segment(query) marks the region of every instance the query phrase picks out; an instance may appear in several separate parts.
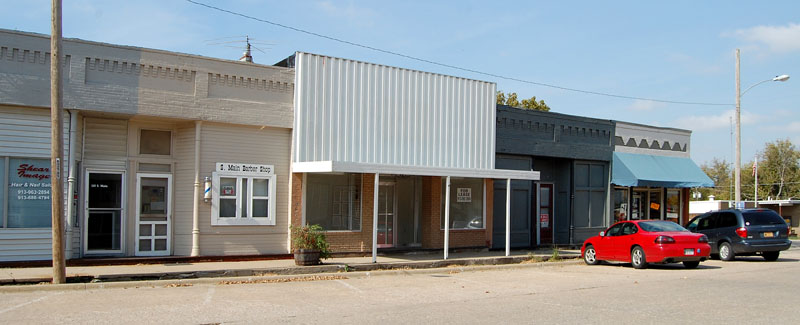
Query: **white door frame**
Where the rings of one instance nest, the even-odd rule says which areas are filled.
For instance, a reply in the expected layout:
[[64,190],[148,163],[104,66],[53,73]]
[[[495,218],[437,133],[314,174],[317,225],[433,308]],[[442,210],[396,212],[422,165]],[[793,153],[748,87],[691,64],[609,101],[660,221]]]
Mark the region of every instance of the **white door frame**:
[[555,186],[554,182],[535,182],[534,188],[536,196],[535,222],[536,226],[536,246],[541,245],[541,185],[550,185],[550,199],[549,206],[550,204],[549,224],[551,231],[551,244],[555,244],[555,234],[556,230],[555,223]]
[[[83,248],[82,250],[84,255],[99,255],[120,254],[124,253],[126,245],[126,194],[126,171],[113,169],[96,169],[86,168],[84,174],[83,184],[84,208],[82,230],[82,238]],[[119,174],[121,178],[120,191],[121,198],[120,213],[120,250],[94,250],[90,251],[88,248],[88,221],[90,212],[89,201],[89,177],[91,173],[106,174]],[[113,210],[111,209],[97,209],[100,210]]]
[[[391,180],[387,181],[380,181],[379,186],[392,186],[392,235],[392,243],[388,244],[378,244],[378,248],[390,248],[397,247],[397,236],[396,232],[397,216],[397,186],[395,180]],[[384,240],[387,238],[385,234]],[[380,216],[380,209],[378,212]],[[386,234],[386,230],[384,231]],[[387,226],[388,229],[388,223]]]
[[[173,203],[172,174],[162,173],[164,174],[154,173],[137,173],[135,190],[136,194],[136,203],[135,212],[136,216],[134,244],[134,255],[139,256],[168,256],[171,252],[171,233],[172,209]],[[141,190],[141,178],[167,178],[167,190],[166,221],[146,221],[145,224],[153,225],[158,224],[165,224],[167,228],[166,231],[166,236],[156,236],[154,227],[151,231],[151,236],[148,236],[144,239],[149,239],[153,241],[153,245],[151,251],[139,252],[140,228],[142,221],[140,220]],[[154,239],[166,239],[166,250],[162,251],[155,251]]]

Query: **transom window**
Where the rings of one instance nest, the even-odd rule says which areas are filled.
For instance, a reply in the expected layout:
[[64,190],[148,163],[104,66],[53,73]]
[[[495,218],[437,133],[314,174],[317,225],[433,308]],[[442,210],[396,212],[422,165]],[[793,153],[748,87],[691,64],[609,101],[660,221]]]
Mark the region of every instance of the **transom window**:
[[171,131],[140,129],[139,154],[164,155],[171,155]]

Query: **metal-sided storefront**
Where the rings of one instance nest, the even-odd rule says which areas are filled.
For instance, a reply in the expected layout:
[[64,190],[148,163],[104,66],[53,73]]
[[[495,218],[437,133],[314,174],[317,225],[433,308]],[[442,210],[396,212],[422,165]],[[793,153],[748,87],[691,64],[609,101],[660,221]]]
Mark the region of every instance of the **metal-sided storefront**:
[[[516,179],[537,180],[539,173],[531,171],[495,170],[494,149],[495,85],[491,83],[331,57],[299,52],[288,60],[296,69],[295,117],[292,160],[293,182],[303,182],[306,186],[293,186],[293,199],[302,200],[301,209],[293,215],[293,224],[305,223],[318,214],[334,220],[346,206],[349,212],[354,202],[341,202],[342,197],[360,197],[362,217],[372,217],[372,223],[365,220],[359,224],[348,220],[348,225],[358,224],[357,229],[338,227],[344,223],[337,221],[324,222],[335,227],[328,233],[334,242],[334,250],[371,250],[374,258],[378,247],[396,246],[396,230],[388,231],[399,217],[396,201],[400,195],[422,201],[407,208],[422,210],[421,243],[442,243],[446,259],[452,231],[454,244],[463,239],[471,243],[479,240],[484,248],[487,242],[486,201],[483,197],[493,193],[484,184],[486,179]],[[410,187],[405,190],[399,189],[396,179],[411,178],[422,183],[420,193]],[[363,190],[359,195],[352,195],[352,188],[360,183]],[[351,174],[360,174],[361,181],[348,180]],[[330,194],[319,193],[319,188],[331,188]],[[328,209],[335,212],[327,214],[318,209]],[[316,201],[324,196],[329,203]]]

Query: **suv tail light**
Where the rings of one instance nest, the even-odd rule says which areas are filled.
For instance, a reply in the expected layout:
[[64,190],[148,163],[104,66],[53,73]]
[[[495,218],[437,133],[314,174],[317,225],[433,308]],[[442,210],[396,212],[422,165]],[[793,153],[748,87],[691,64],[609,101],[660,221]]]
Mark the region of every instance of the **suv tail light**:
[[742,238],[746,238],[747,236],[747,229],[744,227],[739,227],[741,228],[737,228],[735,231],[738,236]]
[[706,235],[702,235],[702,236],[698,238],[698,243],[708,243],[708,237]]
[[658,244],[668,244],[675,243],[674,237],[666,236],[661,235],[657,237],[656,238],[654,242]]

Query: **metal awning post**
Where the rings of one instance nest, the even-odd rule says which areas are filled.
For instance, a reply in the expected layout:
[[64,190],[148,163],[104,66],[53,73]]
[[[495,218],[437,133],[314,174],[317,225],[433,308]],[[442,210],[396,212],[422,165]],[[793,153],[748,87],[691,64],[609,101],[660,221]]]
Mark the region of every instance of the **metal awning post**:
[[374,188],[373,195],[373,218],[372,241],[372,262],[375,263],[377,262],[377,253],[378,221],[379,195],[379,182],[380,174],[375,172]]
[[510,256],[510,216],[511,188],[511,179],[509,178],[507,179],[506,202],[506,209],[505,230],[506,234],[505,245],[505,256]]
[[445,205],[445,210],[444,245],[444,259],[448,259],[449,243],[449,231],[450,225],[449,221],[450,217],[450,184],[451,180],[450,176],[446,176]]

